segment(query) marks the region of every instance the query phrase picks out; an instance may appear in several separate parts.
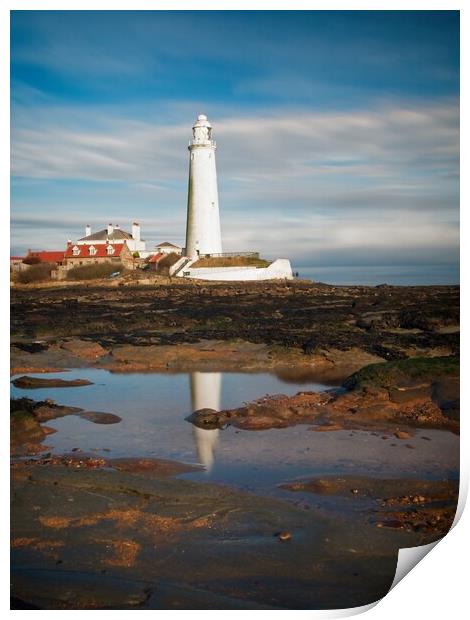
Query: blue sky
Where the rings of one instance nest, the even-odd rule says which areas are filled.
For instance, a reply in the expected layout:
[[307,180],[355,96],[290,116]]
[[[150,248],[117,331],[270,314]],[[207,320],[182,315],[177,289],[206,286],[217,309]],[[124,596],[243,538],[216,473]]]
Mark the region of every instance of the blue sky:
[[216,141],[223,242],[226,251],[258,249],[268,257],[289,256],[296,265],[347,266],[411,265],[429,270],[432,264],[448,266],[449,278],[457,278],[458,251],[459,157],[459,13],[447,11],[308,12],[232,11],[161,12],[15,11],[11,21],[12,179],[12,252],[21,253],[28,248],[61,248],[67,239],[81,237],[86,223],[97,229],[112,221],[127,229],[134,218],[142,222],[143,236],[152,244],[163,240],[184,243],[188,157],[187,146],[193,120],[202,111],[212,120]]

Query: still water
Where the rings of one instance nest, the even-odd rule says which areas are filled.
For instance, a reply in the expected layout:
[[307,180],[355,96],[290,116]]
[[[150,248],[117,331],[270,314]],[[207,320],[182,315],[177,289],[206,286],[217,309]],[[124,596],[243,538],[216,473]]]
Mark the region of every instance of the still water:
[[[175,374],[157,373],[114,374],[104,370],[92,369],[78,369],[68,372],[47,374],[48,378],[89,379],[94,385],[81,387],[26,390],[12,387],[12,397],[26,396],[36,400],[52,399],[59,404],[77,406],[89,411],[99,411],[117,414],[123,419],[117,424],[100,425],[72,415],[50,421],[46,424],[58,431],[45,439],[48,449],[55,453],[69,452],[74,448],[106,457],[147,457],[171,459],[205,466],[202,471],[184,475],[190,479],[222,482],[251,490],[274,492],[282,482],[300,477],[331,474],[364,474],[380,477],[408,476],[426,478],[455,477],[459,467],[458,454],[459,438],[446,431],[418,430],[409,442],[398,441],[391,435],[384,439],[382,434],[360,431],[314,432],[310,425],[262,431],[242,431],[229,427],[223,430],[199,430],[184,419],[193,411],[203,408],[220,409],[233,408],[268,394],[294,394],[300,391],[317,391],[332,388],[315,382],[286,382],[272,374],[201,372]],[[405,443],[412,445],[414,449],[407,448]]]

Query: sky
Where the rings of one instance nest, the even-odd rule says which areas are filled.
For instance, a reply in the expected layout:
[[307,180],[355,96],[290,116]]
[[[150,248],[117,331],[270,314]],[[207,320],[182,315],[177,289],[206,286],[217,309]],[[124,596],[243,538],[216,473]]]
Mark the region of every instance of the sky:
[[192,124],[199,113],[208,114],[216,141],[222,237],[225,251],[258,251],[267,258],[288,257],[301,269],[356,268],[358,274],[382,267],[411,270],[417,283],[437,279],[457,283],[459,252],[459,13],[452,11],[13,11],[11,21],[11,253],[22,254],[29,249],[62,249],[68,239],[83,237],[86,223],[97,231],[112,222],[129,231],[132,220],[140,221],[149,249],[162,240],[184,245],[189,143]]

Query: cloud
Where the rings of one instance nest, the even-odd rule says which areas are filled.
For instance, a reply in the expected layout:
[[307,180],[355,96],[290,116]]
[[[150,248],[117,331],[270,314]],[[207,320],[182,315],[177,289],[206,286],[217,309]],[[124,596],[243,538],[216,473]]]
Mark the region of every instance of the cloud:
[[[238,114],[228,107],[218,106],[208,112],[218,144],[217,156],[221,215],[226,250],[258,249],[268,256],[285,255],[302,262],[366,261],[403,261],[457,260],[459,140],[458,101],[448,99],[433,102],[381,104],[372,107],[346,111],[314,111],[297,107],[280,111],[262,109]],[[128,117],[120,108],[86,107],[62,108],[45,104],[31,110],[15,103],[12,136],[12,226],[15,245],[28,248],[32,243],[24,238],[29,225],[46,245],[68,230],[67,236],[79,235],[92,214],[100,227],[125,215],[146,221],[146,237],[183,243],[188,159],[187,147],[191,123],[200,106],[188,102],[174,107],[171,122],[161,122],[167,115],[146,115],[143,107],[135,117]],[[49,218],[37,213],[44,208],[54,214]]]
[[[304,179],[335,174],[366,178],[411,178],[415,182],[424,174],[448,174],[457,172],[459,146],[458,103],[450,100],[442,103],[432,103],[340,112],[317,112],[299,109],[288,110],[281,114],[260,110],[250,116],[225,116],[213,118],[215,136],[219,141],[218,162],[226,177],[255,182],[271,179],[274,173],[280,182],[288,178]],[[170,124],[109,116],[108,110],[90,109],[87,114],[94,120],[86,122],[86,113],[81,109],[79,122],[74,120],[74,110],[41,109],[36,120],[34,111],[25,113],[21,107],[15,109],[12,145],[12,171],[14,175],[30,177],[141,181],[180,177],[186,167],[187,153],[185,146],[190,136],[190,116]]]

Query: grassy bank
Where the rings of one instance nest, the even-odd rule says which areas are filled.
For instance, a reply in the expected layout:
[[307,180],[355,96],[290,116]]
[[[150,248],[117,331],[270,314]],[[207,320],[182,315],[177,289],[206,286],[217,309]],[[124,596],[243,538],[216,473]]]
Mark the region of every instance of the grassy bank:
[[236,257],[219,257],[201,258],[190,266],[191,268],[222,267],[249,267],[264,268],[269,266],[271,262],[259,258],[238,256]]
[[348,389],[360,389],[366,386],[382,387],[385,388],[395,386],[406,380],[431,380],[445,376],[458,376],[459,372],[459,358],[452,356],[443,356],[441,357],[419,357],[397,360],[389,362],[374,364],[366,366],[349,377],[344,384]]

